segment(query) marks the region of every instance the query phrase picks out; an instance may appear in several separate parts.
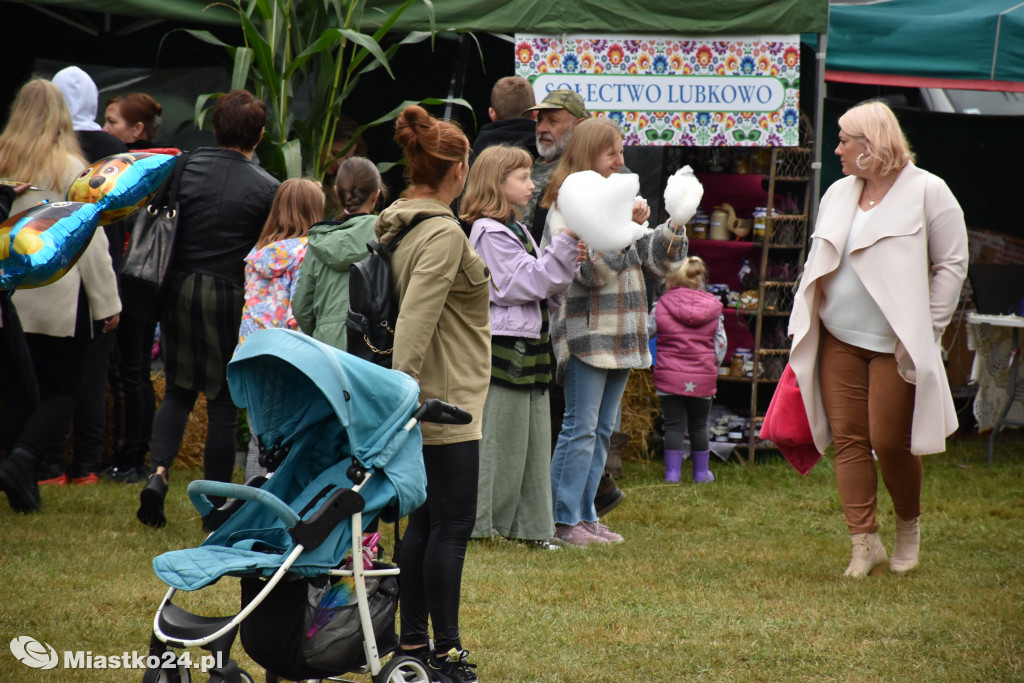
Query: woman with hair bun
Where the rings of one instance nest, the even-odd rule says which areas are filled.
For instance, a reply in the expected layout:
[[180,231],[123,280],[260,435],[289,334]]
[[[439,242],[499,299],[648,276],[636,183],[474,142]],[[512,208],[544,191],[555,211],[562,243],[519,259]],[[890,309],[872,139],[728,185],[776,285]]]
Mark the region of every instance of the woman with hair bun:
[[146,149],[154,147],[153,141],[159,133],[162,120],[162,106],[147,93],[132,93],[127,95],[112,98],[108,102],[106,109],[103,130],[117,137],[130,149]]
[[374,228],[377,218],[372,212],[377,205],[386,199],[386,191],[376,165],[366,157],[348,157],[338,168],[333,190],[342,209],[340,220],[319,222],[310,228],[307,255],[303,262],[301,273],[291,308],[302,331],[318,340],[343,350],[347,349],[346,323],[349,305],[349,273],[351,266],[368,256],[367,243],[375,239]]
[[[490,378],[489,273],[481,257],[473,250],[450,206],[463,190],[468,172],[468,139],[456,125],[433,118],[421,106],[407,106],[396,120],[396,140],[403,148],[407,162],[406,175],[410,183],[401,198],[380,214],[374,232],[385,246],[408,228],[391,256],[392,279],[399,302],[392,367],[408,374],[420,383],[421,399],[435,397],[469,411],[473,419],[469,425],[422,424],[428,498],[425,504],[410,515],[401,555],[401,646],[405,653],[423,660],[441,681],[478,681],[460,639],[458,616],[462,571],[468,540],[475,522],[482,413]],[[432,623],[436,655],[429,647],[428,620]]]

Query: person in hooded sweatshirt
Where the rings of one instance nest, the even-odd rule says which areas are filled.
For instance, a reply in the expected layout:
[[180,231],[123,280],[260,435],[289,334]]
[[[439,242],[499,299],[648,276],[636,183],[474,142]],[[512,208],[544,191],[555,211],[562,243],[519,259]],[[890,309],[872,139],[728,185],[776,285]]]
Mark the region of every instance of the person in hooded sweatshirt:
[[[73,432],[73,448],[75,460],[80,464],[88,483],[95,483],[101,470],[107,423],[107,389],[111,368],[116,365],[118,332],[106,334],[96,329],[90,345],[81,395],[76,403]],[[102,129],[96,120],[98,107],[98,88],[89,75],[76,65],[58,71],[51,80],[61,91],[72,117],[72,124],[84,155],[89,164],[110,156],[127,152],[128,148],[121,140]],[[119,271],[125,242],[126,221],[115,221],[104,226],[114,272]],[[114,444],[124,442],[115,435]],[[58,477],[52,484],[65,481]]]
[[103,129],[97,121],[99,89],[89,75],[78,66],[71,66],[58,71],[51,80],[61,90],[72,117],[72,124],[86,160],[91,163],[108,156],[129,151],[128,147],[118,138]]
[[[463,566],[476,512],[482,415],[491,377],[490,278],[486,264],[470,244],[450,206],[464,189],[469,165],[469,142],[457,125],[430,116],[421,106],[408,105],[397,118],[395,140],[403,148],[409,185],[400,199],[379,214],[374,232],[385,247],[412,225],[390,256],[392,283],[399,302],[392,368],[406,373],[419,383],[421,400],[435,397],[471,413],[471,423],[462,425],[427,423],[421,425],[427,485],[427,501],[411,515],[402,543],[400,601],[402,615],[400,641],[402,654],[419,658],[432,670],[434,679],[470,683],[478,680],[461,642],[459,611]],[[433,649],[427,623],[433,628]]]
[[654,309],[657,330],[648,329],[651,334],[657,333],[656,354],[653,376],[656,392],[659,397],[665,426],[665,481],[677,484],[681,478],[681,465],[684,458],[684,437],[689,434],[694,483],[708,483],[715,480],[708,467],[709,456],[708,417],[717,386],[718,367],[724,356],[727,344],[722,314],[723,306],[718,298],[704,290],[707,278],[707,267],[701,258],[692,256],[666,277],[667,291],[657,302]]
[[[261,329],[275,328],[298,329],[299,325],[293,314],[293,302],[297,284],[300,280],[300,270],[307,252],[307,235],[310,226],[322,218],[324,207],[324,196],[320,185],[312,180],[292,178],[284,181],[278,188],[267,220],[255,246],[245,258],[245,293],[239,334],[238,349],[242,346],[247,336]],[[246,480],[258,475],[265,475],[267,471],[258,464],[259,450],[250,419],[250,438],[246,464]]]
[[291,305],[295,318],[303,332],[322,342],[347,351],[346,324],[349,306],[349,272],[351,267],[368,256],[367,243],[375,240],[374,227],[378,217],[371,212],[387,195],[380,175],[375,165],[366,157],[354,156],[346,159],[338,168],[333,189],[343,210],[340,220],[319,222],[309,230],[308,254],[303,262],[300,279]]

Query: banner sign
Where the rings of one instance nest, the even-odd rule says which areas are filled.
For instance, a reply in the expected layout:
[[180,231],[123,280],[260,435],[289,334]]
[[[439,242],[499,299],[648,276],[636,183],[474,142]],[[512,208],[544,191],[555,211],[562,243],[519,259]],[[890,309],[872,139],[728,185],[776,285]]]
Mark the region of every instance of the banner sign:
[[593,36],[571,35],[548,36],[516,34],[516,74],[531,81],[538,103],[553,89],[571,89],[580,94],[590,112],[613,119],[625,132],[627,145],[716,146],[796,146],[799,142],[799,88],[800,52],[799,35],[713,37]]

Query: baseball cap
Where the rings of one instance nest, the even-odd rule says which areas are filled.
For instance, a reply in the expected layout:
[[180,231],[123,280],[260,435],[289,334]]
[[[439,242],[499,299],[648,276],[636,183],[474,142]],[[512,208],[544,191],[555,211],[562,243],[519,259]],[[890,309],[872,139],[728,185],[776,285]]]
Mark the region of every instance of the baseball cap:
[[572,90],[562,89],[564,90],[554,90],[548,93],[540,103],[524,111],[524,116],[527,112],[548,109],[564,109],[577,118],[591,118],[591,114],[586,108],[585,104],[582,98],[579,94]]

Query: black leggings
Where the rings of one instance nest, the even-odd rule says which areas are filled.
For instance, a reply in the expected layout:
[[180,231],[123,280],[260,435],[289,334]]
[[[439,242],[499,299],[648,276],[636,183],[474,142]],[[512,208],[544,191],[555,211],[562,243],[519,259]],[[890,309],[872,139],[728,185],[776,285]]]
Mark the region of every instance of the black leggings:
[[664,450],[682,450],[685,436],[689,431],[691,452],[700,452],[709,450],[709,440],[707,423],[713,397],[700,398],[676,395],[659,395],[665,429]]
[[[208,425],[204,451],[204,475],[207,480],[231,482],[235,459],[237,424],[237,410],[225,383],[215,399],[207,399],[207,409]],[[168,381],[164,399],[156,413],[152,429],[151,472],[160,466],[170,469],[178,453],[184,434],[188,417],[198,397],[199,391],[181,388]]]
[[475,521],[479,463],[479,441],[436,446],[424,446],[423,450],[427,479],[427,501],[410,515],[400,554],[401,582],[400,596],[402,645],[424,645],[428,639],[428,618],[432,621],[436,651],[444,653],[453,647],[461,649],[458,619],[462,575],[467,545]]

